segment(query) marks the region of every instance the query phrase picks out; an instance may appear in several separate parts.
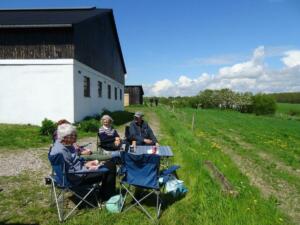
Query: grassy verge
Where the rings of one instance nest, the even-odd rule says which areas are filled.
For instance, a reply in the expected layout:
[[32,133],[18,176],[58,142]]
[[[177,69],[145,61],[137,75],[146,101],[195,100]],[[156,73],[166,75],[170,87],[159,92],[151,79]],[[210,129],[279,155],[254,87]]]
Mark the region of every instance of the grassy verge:
[[[10,149],[8,150],[24,149],[42,147],[47,147],[52,141],[52,136],[44,136],[40,134],[40,127],[31,125],[18,125],[0,124],[0,149]],[[78,134],[79,138],[92,137],[96,137],[96,133],[98,129],[101,125],[99,119],[102,116],[98,116],[96,119],[92,117],[88,118],[80,123],[78,124],[84,124],[86,129],[78,129]],[[114,124],[117,129],[124,124],[132,120],[133,116],[133,113],[126,111],[118,111],[116,112],[107,112],[114,120]]]
[[46,136],[43,136],[39,134],[39,127],[37,126],[23,125],[16,125],[0,124],[0,148],[11,149],[29,148],[32,147],[39,147],[43,146],[48,145],[51,140],[51,138]]

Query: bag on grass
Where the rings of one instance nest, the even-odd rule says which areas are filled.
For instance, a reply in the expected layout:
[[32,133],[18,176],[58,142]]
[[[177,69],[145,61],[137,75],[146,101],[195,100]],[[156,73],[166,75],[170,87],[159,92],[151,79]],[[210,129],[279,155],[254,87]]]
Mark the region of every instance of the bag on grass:
[[165,188],[166,193],[169,193],[173,195],[173,197],[177,197],[183,195],[187,193],[187,188],[183,185],[184,181],[176,179],[176,177],[172,175],[166,183]]
[[118,213],[122,211],[121,210],[123,199],[122,195],[114,195],[116,196],[112,196],[106,203],[106,209],[110,212],[114,213]]

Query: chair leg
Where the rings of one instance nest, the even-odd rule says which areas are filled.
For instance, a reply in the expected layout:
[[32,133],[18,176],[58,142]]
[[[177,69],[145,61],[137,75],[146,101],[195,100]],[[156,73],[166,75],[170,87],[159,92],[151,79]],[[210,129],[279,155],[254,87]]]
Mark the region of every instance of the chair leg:
[[53,186],[51,182],[50,189],[50,207],[53,207],[55,203],[54,194]]
[[71,216],[74,211],[84,202],[91,206],[91,207],[96,208],[96,206],[86,200],[86,199],[90,194],[90,193],[94,191],[95,188],[93,188],[83,197],[81,196],[72,191],[73,194],[80,199],[81,199],[79,203],[68,213],[64,219],[65,220],[70,216]]
[[[64,195],[63,190],[61,194],[60,192],[60,195],[57,195],[56,188],[55,189],[55,185],[52,181],[52,188],[54,196],[57,209],[58,217],[60,222],[63,222],[64,218],[63,220],[63,193]],[[60,203],[59,199],[61,198],[62,195],[62,210],[60,207]]]
[[157,199],[157,203],[156,207],[157,211],[157,219],[158,219],[160,215],[161,205],[162,205],[160,197],[160,191],[156,191],[155,194],[156,192]]
[[127,193],[135,200],[135,204],[132,205],[125,209],[124,212],[128,211],[130,209],[136,205],[138,205],[141,209],[151,220],[155,220],[148,212],[141,204],[141,202],[149,196],[154,193],[153,191],[149,193],[139,200],[135,198],[133,194],[130,191],[124,184],[123,186],[126,191],[126,195]]

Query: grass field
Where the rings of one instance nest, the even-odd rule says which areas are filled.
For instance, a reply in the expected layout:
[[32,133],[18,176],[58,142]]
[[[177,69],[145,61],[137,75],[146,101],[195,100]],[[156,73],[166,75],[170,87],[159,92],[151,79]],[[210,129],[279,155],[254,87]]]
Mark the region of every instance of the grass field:
[[[160,220],[160,224],[226,224],[231,225],[262,224],[300,224],[300,122],[295,120],[289,120],[277,117],[261,117],[228,111],[180,109],[173,111],[165,107],[151,108],[143,108],[139,107],[138,110],[144,111],[151,125],[153,114],[157,115],[160,121],[160,144],[172,146],[175,157],[171,160],[176,164],[180,164],[181,168],[178,173],[179,177],[184,180],[189,192],[184,198],[173,201],[167,201]],[[0,224],[18,223],[27,224],[37,223],[42,224],[57,224],[55,209],[49,209],[48,188],[42,183],[43,171],[34,173],[23,173],[18,176],[0,177],[0,187],[10,190],[0,192]],[[120,214],[111,214],[106,211],[91,210],[85,211],[81,210],[80,214],[67,221],[66,224],[151,224],[140,211],[135,210]],[[235,197],[223,192],[220,185],[210,174],[204,164],[205,159],[212,161],[231,183],[239,194]],[[195,126],[193,131],[191,126],[193,114],[195,119]],[[46,153],[43,158],[46,162]],[[128,110],[134,111],[135,107]]]
[[289,119],[295,119],[300,121],[300,104],[282,103],[277,103],[277,109],[276,114],[282,117],[288,118]]

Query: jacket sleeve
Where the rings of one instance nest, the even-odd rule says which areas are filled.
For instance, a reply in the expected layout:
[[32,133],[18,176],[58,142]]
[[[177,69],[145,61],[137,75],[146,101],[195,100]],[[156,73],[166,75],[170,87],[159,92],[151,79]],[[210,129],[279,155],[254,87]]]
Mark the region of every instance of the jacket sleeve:
[[135,140],[139,143],[143,143],[144,142],[144,138],[140,135],[139,135],[134,123],[133,121],[130,125],[129,132],[131,138]]
[[151,128],[148,124],[146,124],[147,128],[146,127],[147,131],[147,132],[151,140],[155,143],[159,142],[157,140],[157,139],[154,134]]

